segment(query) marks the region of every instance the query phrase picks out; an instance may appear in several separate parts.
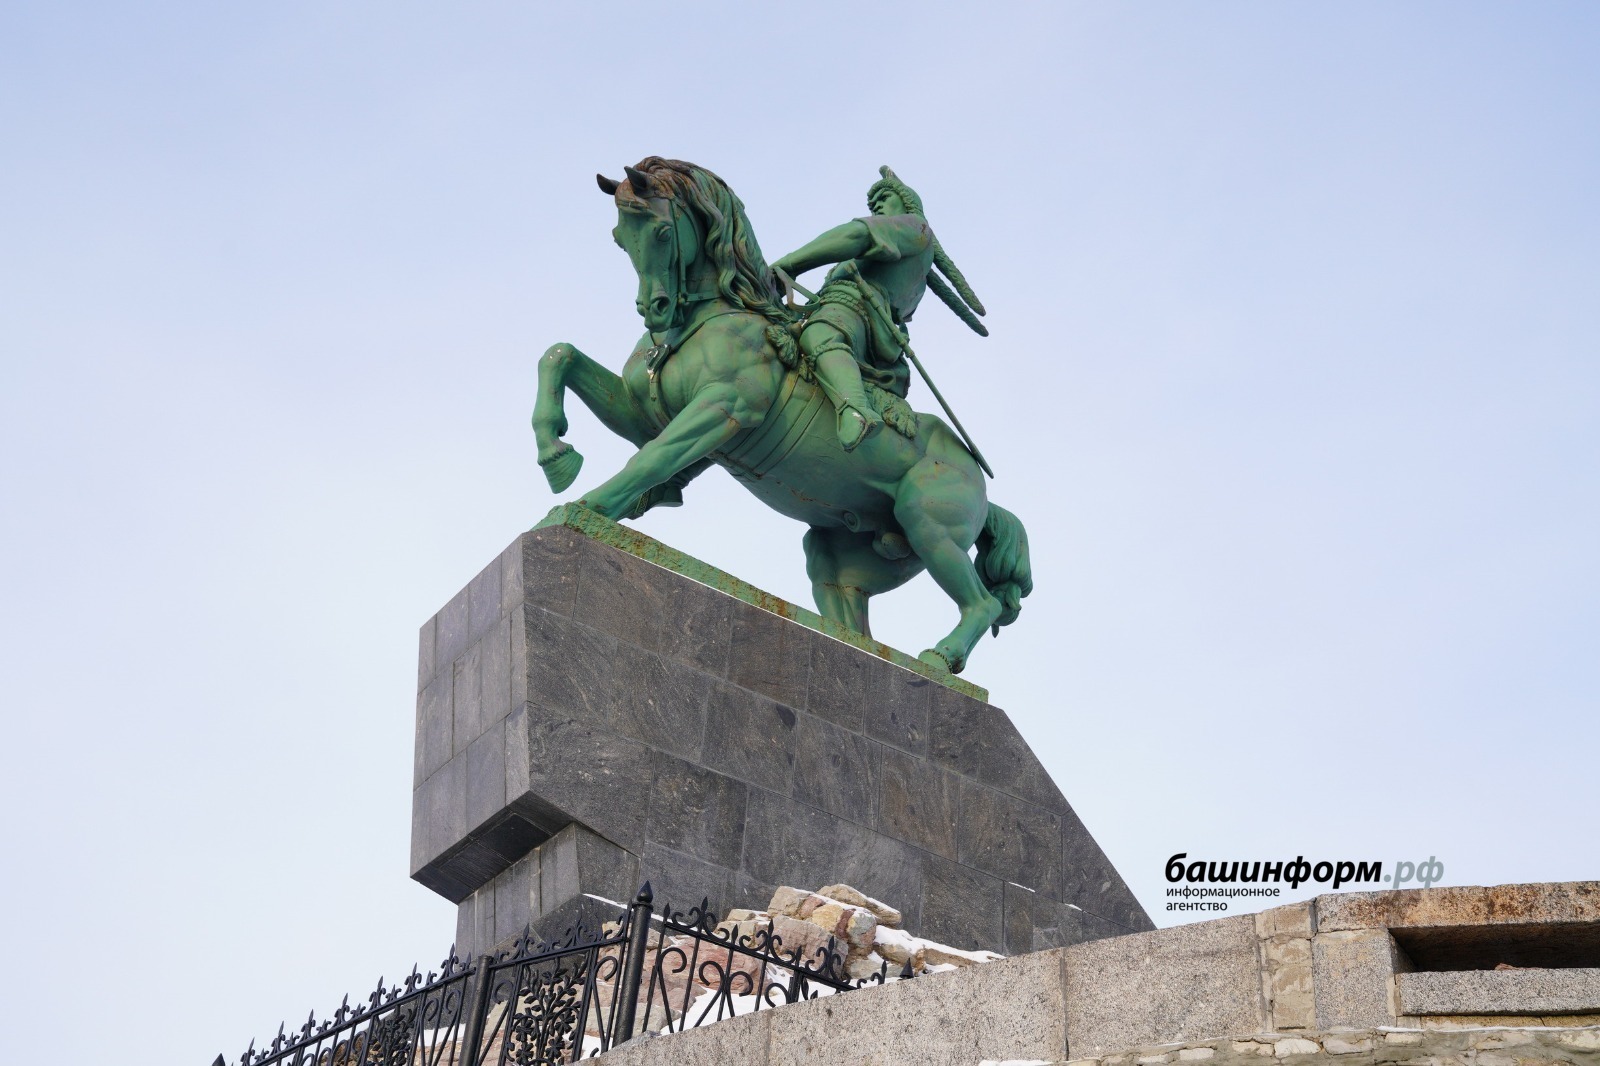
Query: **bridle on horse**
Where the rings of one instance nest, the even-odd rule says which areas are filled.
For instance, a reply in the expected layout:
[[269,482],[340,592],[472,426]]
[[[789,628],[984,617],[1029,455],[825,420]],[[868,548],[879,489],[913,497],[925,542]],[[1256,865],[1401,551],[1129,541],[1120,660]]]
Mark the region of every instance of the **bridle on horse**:
[[[672,221],[673,245],[672,251],[677,279],[677,290],[676,305],[681,310],[692,304],[713,299],[720,295],[713,278],[710,290],[693,293],[689,291],[688,263],[682,251],[684,244],[684,230],[697,241],[700,247],[704,249],[704,241],[699,232],[690,213],[681,208],[674,196],[666,196]],[[699,281],[703,285],[706,279],[702,277]]]
[[[690,213],[681,208],[674,196],[661,197],[667,201],[672,222],[674,272],[677,278],[676,317],[681,321],[690,305],[718,298],[721,294],[714,280],[709,291],[689,292],[688,262],[683,252],[685,226],[703,250],[704,242]],[[664,428],[670,419],[660,395],[660,371],[667,360],[705,324],[715,318],[740,312],[739,307],[708,316],[674,337],[672,331],[683,327],[668,327],[666,339],[657,342],[644,351],[646,375],[649,392],[648,414],[658,425],[658,431]],[[701,277],[698,282],[703,285],[706,279]]]

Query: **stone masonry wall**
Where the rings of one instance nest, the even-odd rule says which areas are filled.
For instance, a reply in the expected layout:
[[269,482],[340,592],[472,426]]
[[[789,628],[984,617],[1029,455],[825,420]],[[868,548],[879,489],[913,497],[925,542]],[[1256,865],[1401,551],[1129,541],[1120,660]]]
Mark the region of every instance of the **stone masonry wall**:
[[1266,911],[1069,947],[1069,1036],[1077,1057],[1096,1056],[1119,1049],[1253,1032],[1288,1033],[1349,1029],[1510,1025],[1577,1025],[1600,1013],[1600,882],[1331,894]]
[[[1262,1066],[1528,1066],[1547,1063],[1600,1066],[1600,1026],[1536,1027],[1306,1029],[1293,1032],[1247,1029],[1200,1039],[1156,1042],[1087,1055],[1069,1041],[1077,1007],[1074,950],[1069,948],[1044,951],[941,975],[900,982],[752,1014],[671,1035],[636,1040],[599,1057],[600,1066],[721,1066],[726,1063],[773,1066],[826,1063],[830,1066],[898,1066],[903,1063],[966,1066]],[[1148,1015],[1169,990],[1150,988],[1125,1000],[1131,1013]],[[1127,943],[1133,937],[1099,943]]]
[[1333,1031],[1242,1034],[1223,1039],[1135,1048],[1104,1056],[1068,1060],[1063,1066],[1241,1066],[1257,1066],[1264,1059],[1293,1066],[1316,1063],[1332,1066],[1528,1066],[1547,1063],[1567,1063],[1576,1066],[1600,1066],[1600,1028],[1524,1028],[1485,1027],[1465,1029],[1349,1029]]
[[[825,1062],[835,1066],[886,1066],[906,1062],[1000,1066],[1243,1066],[1274,1062],[1292,1066],[1600,1066],[1599,968],[1584,965],[1600,931],[1600,883],[1578,883],[1338,894],[1265,912],[1099,940],[733,1019],[699,1030],[632,1042],[603,1056],[606,1066],[689,1066],[700,1063],[791,1064]],[[1400,977],[1440,978],[1458,998],[1440,1001],[1458,1015],[1400,1016]],[[1389,1003],[1387,1020],[1369,1025],[1321,1019],[1369,1007],[1379,999]],[[1370,938],[1344,935],[1375,932],[1392,941],[1387,963],[1374,964]],[[1518,961],[1485,969],[1419,970],[1408,965],[1482,965],[1506,953]],[[1322,936],[1359,948],[1349,957],[1318,947]]]

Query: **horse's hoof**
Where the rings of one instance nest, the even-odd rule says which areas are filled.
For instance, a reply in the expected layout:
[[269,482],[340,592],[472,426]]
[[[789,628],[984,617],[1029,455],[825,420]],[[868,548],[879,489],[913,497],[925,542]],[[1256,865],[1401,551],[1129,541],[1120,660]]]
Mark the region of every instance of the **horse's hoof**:
[[936,668],[952,674],[958,674],[964,664],[958,660],[954,662],[941,651],[937,648],[926,650],[919,654],[918,660]]
[[881,531],[873,538],[872,547],[877,555],[887,561],[898,561],[909,557],[912,553],[909,543],[903,535],[892,531]]
[[563,444],[560,451],[539,463],[553,492],[558,493],[563,492],[572,485],[581,469],[583,462],[582,454],[569,445]]

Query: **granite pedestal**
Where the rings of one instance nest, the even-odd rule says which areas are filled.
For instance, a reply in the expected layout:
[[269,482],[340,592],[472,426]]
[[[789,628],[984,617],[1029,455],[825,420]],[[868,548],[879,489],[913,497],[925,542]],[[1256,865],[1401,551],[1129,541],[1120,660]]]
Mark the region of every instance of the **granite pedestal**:
[[1008,719],[978,688],[826,621],[591,512],[568,506],[547,525],[520,537],[421,629],[411,865],[412,877],[459,905],[457,948],[464,956],[502,945],[529,924],[550,935],[577,917],[608,917],[646,878],[674,906],[762,907],[780,883],[810,888],[844,881],[905,911],[907,929],[956,946],[1018,953],[1153,928],[1152,923]]

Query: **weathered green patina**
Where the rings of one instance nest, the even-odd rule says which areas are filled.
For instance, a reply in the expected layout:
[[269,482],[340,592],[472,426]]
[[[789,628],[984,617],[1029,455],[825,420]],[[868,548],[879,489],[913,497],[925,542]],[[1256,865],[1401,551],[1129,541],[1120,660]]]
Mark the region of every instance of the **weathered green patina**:
[[[867,383],[904,399],[909,382],[907,326],[929,287],[976,332],[986,337],[988,331],[978,319],[986,310],[938,241],[925,218],[920,197],[885,165],[867,197],[871,215],[837,226],[772,264],[781,284],[792,292],[794,277],[821,266],[834,264],[798,337],[803,352],[814,367],[817,381],[837,411],[840,445],[850,451],[884,424],[866,393]],[[944,283],[935,267],[951,278],[957,292]],[[901,429],[893,420],[897,406],[888,407],[892,427]]]
[[906,653],[774,595],[649,536],[611,520],[580,505],[568,503],[556,506],[536,528],[563,526],[717,590],[732,597],[805,626],[937,682],[980,701],[988,702],[988,690],[911,656]]
[[[569,344],[555,344],[541,357],[534,420],[540,462],[554,491],[566,491],[580,471],[582,456],[566,442],[565,395],[570,388],[610,429],[640,448],[618,473],[583,494],[578,503],[611,520],[638,516],[654,506],[681,504],[684,485],[715,462],[771,507],[808,525],[803,541],[814,596],[822,618],[869,637],[868,600],[926,570],[960,609],[956,628],[918,658],[933,668],[959,673],[983,633],[1014,621],[1032,585],[1026,534],[1019,519],[987,499],[983,471],[960,437],[938,416],[912,412],[894,388],[875,385],[857,397],[821,384],[815,344],[806,344],[808,318],[831,300],[796,309],[784,303],[739,200],[719,177],[692,164],[648,156],[621,181],[598,180],[618,206],[617,243],[628,253],[640,280],[635,303],[648,329],[617,376]],[[919,295],[917,277],[888,280],[863,266],[844,239],[790,260],[800,270],[845,256],[835,275],[852,283],[866,323],[876,316],[890,332],[866,343],[906,344],[902,318],[890,301]],[[916,230],[920,216],[906,210],[905,191],[874,197],[874,217],[902,219],[901,230]],[[831,389],[848,407],[861,401],[896,431],[874,433],[868,420],[839,419],[827,395]],[[848,352],[859,383],[863,364],[884,370],[895,361],[880,347]],[[930,230],[925,244],[906,238],[937,262]],[[875,225],[855,220],[869,235]]]

